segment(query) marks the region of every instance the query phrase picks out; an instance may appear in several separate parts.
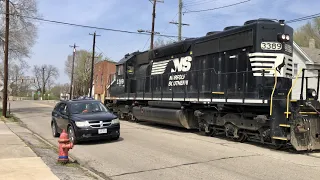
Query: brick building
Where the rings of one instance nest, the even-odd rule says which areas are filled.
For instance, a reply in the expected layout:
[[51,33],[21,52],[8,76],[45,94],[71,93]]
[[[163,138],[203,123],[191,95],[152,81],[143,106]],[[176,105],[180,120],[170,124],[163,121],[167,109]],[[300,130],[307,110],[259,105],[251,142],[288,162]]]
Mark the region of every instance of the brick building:
[[110,75],[115,74],[116,72],[116,62],[109,61],[105,60],[106,61],[102,61],[95,64],[94,71],[94,83],[93,81],[94,87],[94,98],[97,100],[101,100],[99,101],[104,102],[105,97],[109,96],[109,93],[105,91],[107,86],[110,82]]

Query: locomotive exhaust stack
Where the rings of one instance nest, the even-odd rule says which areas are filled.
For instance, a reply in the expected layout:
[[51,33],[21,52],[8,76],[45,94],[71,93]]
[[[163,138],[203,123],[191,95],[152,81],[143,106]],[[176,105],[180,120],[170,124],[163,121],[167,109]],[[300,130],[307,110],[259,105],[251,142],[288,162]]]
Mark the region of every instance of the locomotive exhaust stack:
[[[110,80],[111,84],[108,86],[111,98],[106,99],[107,106],[121,117],[127,117],[131,121],[147,121],[190,129],[197,129],[208,136],[223,135],[239,142],[247,140],[273,145],[278,148],[289,145],[299,151],[320,149],[320,119],[319,115],[320,105],[318,100],[319,92],[319,80],[320,72],[318,72],[318,89],[312,89],[307,86],[310,79],[303,73],[309,69],[302,70],[302,79],[300,75],[293,79],[293,29],[282,20],[278,21],[266,19],[247,20],[242,26],[229,26],[220,31],[209,32],[203,37],[188,39],[147,51],[127,54],[119,61],[114,79]],[[294,101],[290,96],[299,76],[302,82],[300,99]]]

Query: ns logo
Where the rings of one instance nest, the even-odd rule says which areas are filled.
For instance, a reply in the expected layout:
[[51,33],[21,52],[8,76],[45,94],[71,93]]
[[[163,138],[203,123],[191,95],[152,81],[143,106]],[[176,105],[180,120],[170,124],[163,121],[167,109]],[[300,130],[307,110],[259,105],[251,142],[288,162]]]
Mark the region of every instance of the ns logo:
[[180,61],[179,58],[176,58],[172,60],[174,64],[174,68],[171,69],[171,72],[186,72],[190,70],[191,68],[191,64],[192,58],[191,56],[187,56],[185,57],[181,57]]

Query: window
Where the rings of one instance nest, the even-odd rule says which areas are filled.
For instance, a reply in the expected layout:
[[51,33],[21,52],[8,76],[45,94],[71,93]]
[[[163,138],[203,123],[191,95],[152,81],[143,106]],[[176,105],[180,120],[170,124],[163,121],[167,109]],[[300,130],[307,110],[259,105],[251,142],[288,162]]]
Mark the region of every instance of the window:
[[294,63],[294,70],[293,74],[295,77],[298,73],[298,64],[296,63]]

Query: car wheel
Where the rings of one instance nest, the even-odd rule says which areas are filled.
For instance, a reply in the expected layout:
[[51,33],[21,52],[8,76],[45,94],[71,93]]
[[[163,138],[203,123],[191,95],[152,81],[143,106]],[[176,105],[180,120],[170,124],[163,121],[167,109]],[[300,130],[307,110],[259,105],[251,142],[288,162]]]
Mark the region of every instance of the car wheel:
[[76,138],[74,130],[72,126],[69,126],[68,129],[68,135],[71,143],[72,142],[74,145],[77,144],[77,138]]
[[53,137],[59,137],[59,134],[57,130],[56,122],[54,121],[52,121],[51,125],[52,133]]

